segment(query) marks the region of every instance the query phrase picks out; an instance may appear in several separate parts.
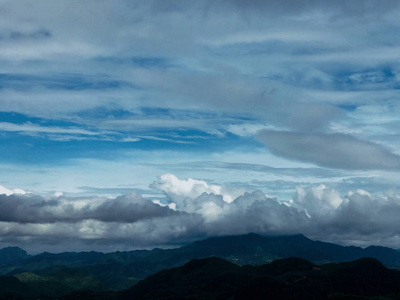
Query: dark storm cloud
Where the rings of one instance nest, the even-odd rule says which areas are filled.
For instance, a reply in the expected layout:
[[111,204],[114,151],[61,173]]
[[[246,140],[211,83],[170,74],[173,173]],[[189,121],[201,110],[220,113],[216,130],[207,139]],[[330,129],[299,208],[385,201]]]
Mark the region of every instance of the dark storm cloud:
[[136,192],[112,199],[105,200],[97,197],[80,199],[72,198],[60,198],[48,200],[36,195],[19,195],[15,194],[8,196],[4,195],[0,195],[0,222],[33,223],[41,224],[61,222],[74,223],[86,220],[95,220],[105,222],[119,222],[124,223],[135,222],[139,220],[167,216],[179,213],[172,210],[166,207],[163,207],[143,198]]
[[400,156],[392,153],[380,145],[370,142],[360,140],[350,135],[342,134],[319,134],[295,132],[277,131],[270,131],[264,130],[259,133],[258,137],[260,141],[264,143],[271,152],[279,156],[290,159],[313,163],[317,165],[330,168],[364,170],[400,170]]
[[120,196],[114,199],[110,199],[105,201],[99,206],[91,212],[89,213],[87,217],[104,222],[127,222],[125,223],[134,222],[143,219],[150,219],[156,217],[162,217],[179,214],[179,213],[172,210],[167,207],[163,207],[143,198],[137,193],[131,193],[133,194]]

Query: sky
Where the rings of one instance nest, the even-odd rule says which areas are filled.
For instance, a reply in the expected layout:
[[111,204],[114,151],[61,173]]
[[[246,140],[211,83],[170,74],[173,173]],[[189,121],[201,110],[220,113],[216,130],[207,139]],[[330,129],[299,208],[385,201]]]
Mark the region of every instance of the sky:
[[146,0],[36,0],[0,0],[0,247],[17,245],[32,253],[95,250],[105,252],[160,247],[176,247],[202,238],[253,232],[265,235],[302,233],[313,239],[358,246],[379,245],[400,249],[400,5],[398,1],[229,0],[198,1]]

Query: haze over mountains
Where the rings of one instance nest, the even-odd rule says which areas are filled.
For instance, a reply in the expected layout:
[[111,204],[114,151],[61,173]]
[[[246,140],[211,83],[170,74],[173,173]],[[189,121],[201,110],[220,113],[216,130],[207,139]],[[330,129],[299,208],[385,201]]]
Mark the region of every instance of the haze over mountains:
[[[212,257],[217,257],[238,265],[262,265],[276,260],[297,257],[317,264],[352,261],[366,257],[371,257],[392,268],[400,268],[400,252],[390,248],[373,246],[364,249],[359,247],[346,247],[318,241],[313,241],[302,235],[282,236],[262,236],[255,234],[211,238],[174,249],[160,249],[105,253],[95,252],[67,252],[55,254],[45,252],[34,256],[29,255],[23,250],[17,247],[0,249],[1,265],[0,271],[2,276],[12,276],[28,287],[33,291],[39,291],[53,297],[70,294],[75,291],[90,290],[99,292],[109,290],[115,291],[128,289],[141,280],[159,271],[184,265],[193,259],[202,259]],[[45,288],[51,284],[52,289]]]

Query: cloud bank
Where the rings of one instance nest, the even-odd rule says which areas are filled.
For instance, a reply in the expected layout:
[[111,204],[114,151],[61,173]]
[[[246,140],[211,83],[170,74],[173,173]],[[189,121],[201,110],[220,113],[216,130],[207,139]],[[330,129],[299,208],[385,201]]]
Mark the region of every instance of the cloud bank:
[[246,192],[229,202],[223,200],[223,195],[212,193],[213,188],[218,191],[219,186],[208,185],[205,181],[190,179],[182,180],[171,174],[165,174],[153,186],[165,192],[168,202],[175,206],[159,205],[156,201],[144,198],[137,192],[113,198],[87,197],[83,198],[49,197],[27,194],[0,195],[0,202],[2,209],[0,215],[0,245],[18,244],[33,252],[48,247],[52,251],[71,250],[101,250],[105,251],[179,245],[198,239],[213,236],[241,234],[252,232],[263,234],[289,234],[302,233],[312,238],[348,244],[363,245],[378,244],[396,247],[400,241],[400,222],[398,216],[400,212],[400,193],[393,192],[380,196],[374,196],[363,190],[357,190],[349,193],[343,197],[334,189],[321,185],[306,188],[298,187],[290,201],[283,201],[265,194],[260,191]]

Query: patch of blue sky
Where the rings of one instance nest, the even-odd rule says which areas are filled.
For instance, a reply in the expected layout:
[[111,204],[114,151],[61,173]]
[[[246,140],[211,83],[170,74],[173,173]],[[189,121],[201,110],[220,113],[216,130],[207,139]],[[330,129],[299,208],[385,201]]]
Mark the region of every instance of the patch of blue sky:
[[79,124],[69,120],[59,119],[45,119],[14,112],[10,112],[0,111],[0,122],[4,122],[19,125],[28,123],[35,124],[40,126],[53,127],[65,127],[63,128],[83,126]]
[[42,76],[39,75],[2,73],[0,76],[0,89],[29,90],[36,88],[42,88],[60,90],[97,90],[118,89],[123,87],[136,88],[133,84],[124,81],[116,80],[102,76],[85,76],[77,74],[57,74]]
[[302,87],[314,89],[340,91],[354,91],[375,90],[398,89],[400,88],[400,83],[397,79],[393,71],[390,67],[382,66],[381,68],[369,69],[360,68],[359,66],[352,67],[348,65],[339,67],[337,66],[333,68],[329,65],[327,66],[317,66],[314,70],[318,71],[315,76],[312,76],[312,69],[299,70],[295,70],[288,74],[277,73],[275,74],[270,74],[264,77],[268,79],[278,81],[282,83],[296,87]]
[[41,118],[31,117],[20,113],[10,112],[6,112],[0,111],[0,122],[6,122],[16,124],[22,124],[28,122],[32,122],[37,123],[42,122],[42,119]]
[[360,68],[359,66],[355,66],[352,68],[348,64],[347,66],[334,70],[329,70],[329,75],[333,78],[334,82],[333,87],[336,90],[369,90],[374,89],[374,90],[399,88],[399,83],[394,72],[393,73],[392,67],[384,65],[376,68]]
[[127,143],[119,143],[97,140],[85,140],[55,141],[47,138],[43,135],[37,136],[33,136],[11,133],[2,134],[0,138],[1,142],[0,149],[0,161],[6,163],[29,164],[41,164],[50,165],[55,164],[60,165],[64,164],[68,165],[71,159],[80,158],[95,158],[109,160],[121,155],[119,150],[129,149],[131,146]]
[[186,131],[172,131],[161,134],[159,133],[149,132],[140,136],[132,136],[132,139],[125,142],[123,137],[118,135],[111,136],[107,139],[96,138],[79,135],[75,135],[70,139],[68,134],[29,133],[19,132],[2,132],[0,135],[0,161],[5,163],[34,164],[51,164],[55,163],[59,164],[64,161],[66,164],[70,159],[81,158],[92,158],[106,160],[119,160],[126,152],[139,150],[148,151],[169,151],[197,153],[211,153],[225,150],[226,148],[233,149],[237,148],[238,146],[243,147],[243,140],[246,140],[246,151],[253,151],[255,147],[262,146],[257,142],[249,138],[243,138],[230,134],[226,134],[223,138],[205,134],[204,132],[193,130]]

